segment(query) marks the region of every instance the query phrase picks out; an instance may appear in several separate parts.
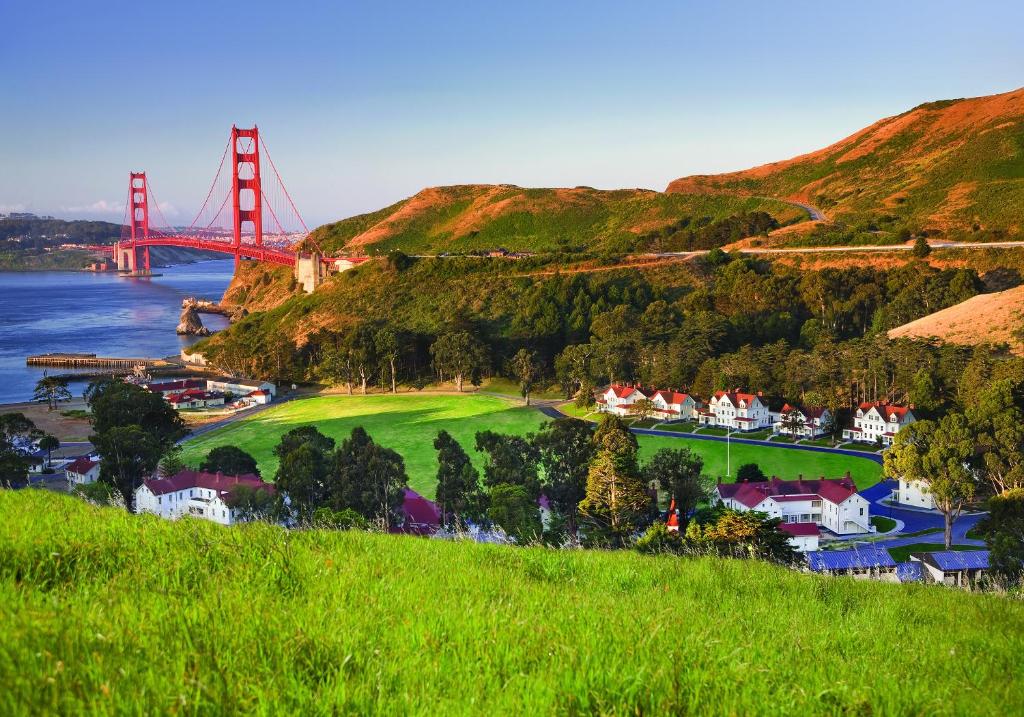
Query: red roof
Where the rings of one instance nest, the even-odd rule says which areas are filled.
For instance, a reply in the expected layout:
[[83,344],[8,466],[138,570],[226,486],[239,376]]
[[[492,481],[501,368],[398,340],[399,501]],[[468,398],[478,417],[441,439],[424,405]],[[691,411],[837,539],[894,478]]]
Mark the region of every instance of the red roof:
[[205,386],[205,382],[197,379],[187,379],[161,383],[153,383],[146,386],[147,390],[158,393],[173,391],[177,392],[190,389],[201,388]]
[[229,494],[236,486],[242,486],[274,492],[275,488],[273,484],[265,482],[254,474],[228,475],[190,470],[185,470],[166,478],[145,480],[144,485],[155,495],[162,495],[193,488],[203,488],[217,491],[220,494]]
[[617,384],[611,384],[609,387],[619,399],[630,397],[635,391],[645,398],[648,396],[640,389],[641,388]]
[[269,391],[261,389],[257,389],[249,393],[248,396],[263,396],[270,395]]
[[756,398],[760,400],[761,396],[756,394],[744,393],[737,391],[716,391],[714,395],[719,399],[724,396],[728,397],[731,403],[737,407],[742,400],[748,407]]
[[902,420],[911,409],[907,407],[889,404],[880,401],[876,402],[870,402],[862,403],[858,406],[862,411],[866,412],[875,407],[881,415],[888,421],[890,416],[895,415],[898,419]]
[[65,471],[83,475],[87,474],[92,468],[98,465],[98,461],[94,461],[87,456],[81,456],[65,467]]
[[718,484],[717,489],[720,496],[724,499],[732,499],[750,508],[754,508],[769,496],[783,501],[819,498],[838,505],[858,492],[851,478],[846,477],[839,479],[821,479],[786,481],[774,477],[769,481]]
[[787,403],[783,407],[781,413],[784,414],[794,410],[799,412],[807,419],[811,419],[820,418],[824,413],[827,410],[826,407],[809,407],[805,408]]
[[665,401],[665,402],[671,405],[676,404],[682,404],[689,398],[689,394],[674,391],[658,390],[652,395],[652,399],[660,394]]
[[405,488],[402,508],[403,518],[403,525],[393,528],[391,532],[421,535],[430,535],[437,531],[440,524],[440,511],[436,503],[425,498],[412,489]]
[[795,537],[808,536],[820,536],[820,531],[816,523],[781,523],[778,529]]

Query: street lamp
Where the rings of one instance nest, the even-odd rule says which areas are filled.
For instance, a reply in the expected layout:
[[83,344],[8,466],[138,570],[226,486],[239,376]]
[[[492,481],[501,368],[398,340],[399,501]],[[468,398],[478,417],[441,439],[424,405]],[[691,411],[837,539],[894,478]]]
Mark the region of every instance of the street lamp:
[[731,478],[731,427],[727,426],[727,477]]

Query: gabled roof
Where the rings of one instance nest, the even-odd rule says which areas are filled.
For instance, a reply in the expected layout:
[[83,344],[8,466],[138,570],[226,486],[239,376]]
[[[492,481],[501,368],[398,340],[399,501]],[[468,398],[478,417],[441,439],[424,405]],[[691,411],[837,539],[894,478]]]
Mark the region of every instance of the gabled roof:
[[781,410],[782,413],[787,413],[793,410],[800,412],[806,419],[811,419],[811,420],[819,418],[828,410],[826,407],[803,407],[787,403],[786,403]]
[[951,550],[922,553],[913,553],[913,557],[917,558],[923,562],[945,572],[964,570],[989,569],[989,550],[973,550],[961,551]]
[[824,551],[813,551],[806,554],[809,567],[813,571],[820,572],[832,570],[864,569],[879,568],[895,568],[897,564],[886,549],[873,545],[867,545],[850,550]]
[[611,390],[617,398],[623,399],[637,394],[636,398],[642,397],[648,399],[648,395],[643,389],[639,387],[620,384],[612,384],[601,393],[603,394]]
[[653,398],[659,395],[669,404],[682,404],[691,396],[688,394],[675,391],[658,390],[650,397]]
[[155,495],[162,495],[193,488],[203,488],[216,491],[221,495],[228,495],[235,487],[242,486],[268,491],[272,493],[276,491],[273,484],[265,482],[254,474],[230,475],[191,470],[185,470],[166,478],[144,480],[143,485]]
[[767,498],[774,498],[782,501],[820,498],[835,504],[840,504],[858,492],[851,478],[829,479],[822,478],[809,480],[801,479],[787,482],[774,477],[769,481],[730,483],[721,483],[717,485],[717,490],[722,499],[732,499],[750,508],[754,508]]
[[65,467],[65,471],[83,475],[87,474],[91,469],[99,464],[98,461],[93,460],[87,456],[81,456],[76,459]]
[[873,407],[887,422],[894,414],[898,420],[904,419],[909,412],[912,417],[912,409],[908,407],[891,404],[887,404],[878,400],[877,402],[867,402],[859,404],[859,409],[867,413]]
[[734,406],[738,406],[742,402],[748,406],[756,399],[760,401],[763,397],[761,395],[736,391],[720,391],[715,392],[714,397],[720,399],[726,396]]

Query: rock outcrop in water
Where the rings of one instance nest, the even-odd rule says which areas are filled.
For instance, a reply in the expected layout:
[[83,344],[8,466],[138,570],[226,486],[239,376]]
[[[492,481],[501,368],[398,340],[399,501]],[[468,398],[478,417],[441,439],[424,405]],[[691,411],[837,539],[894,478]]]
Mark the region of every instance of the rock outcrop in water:
[[186,304],[183,308],[179,323],[176,329],[176,333],[180,335],[205,336],[210,335],[210,331],[203,324],[194,304]]

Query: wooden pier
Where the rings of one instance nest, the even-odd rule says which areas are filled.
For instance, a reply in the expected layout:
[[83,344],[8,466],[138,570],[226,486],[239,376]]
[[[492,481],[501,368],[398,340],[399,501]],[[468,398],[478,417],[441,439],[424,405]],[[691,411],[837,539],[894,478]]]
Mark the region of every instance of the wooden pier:
[[26,360],[26,365],[63,368],[84,369],[109,368],[116,369],[132,369],[137,366],[142,366],[150,368],[163,366],[169,364],[165,359],[142,358],[100,357],[95,354],[79,353],[51,353],[28,356]]

